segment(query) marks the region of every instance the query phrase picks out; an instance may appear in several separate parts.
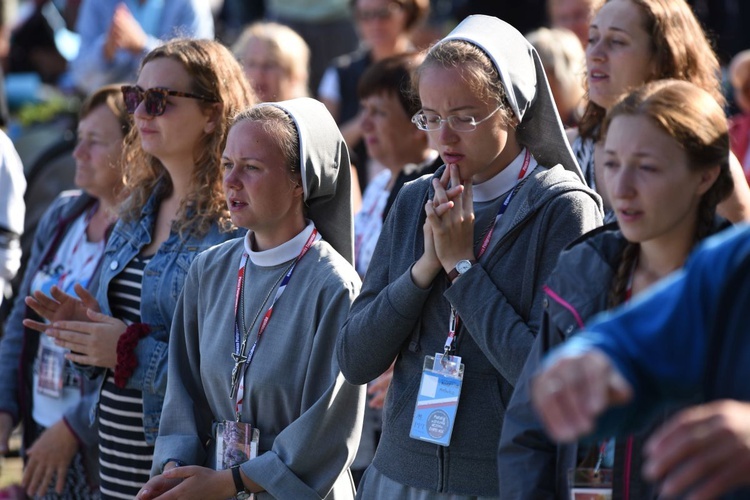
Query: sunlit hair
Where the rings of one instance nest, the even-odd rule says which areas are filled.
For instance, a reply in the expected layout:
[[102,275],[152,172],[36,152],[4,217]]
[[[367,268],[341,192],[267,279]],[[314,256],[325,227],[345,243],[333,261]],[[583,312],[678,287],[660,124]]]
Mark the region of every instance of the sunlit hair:
[[283,110],[273,105],[260,105],[243,110],[235,116],[231,123],[231,128],[243,121],[256,122],[261,124],[265,132],[276,139],[276,143],[281,151],[293,182],[301,183],[299,140],[298,132],[291,116]]
[[[585,52],[579,40],[574,33],[566,29],[555,28],[551,29],[542,27],[526,35],[527,39],[535,48],[549,77],[553,78],[560,84],[561,96],[554,96],[556,100],[564,98],[564,102],[557,103],[559,110],[573,112],[575,120],[579,118],[582,110],[585,93],[583,82],[585,70]],[[561,113],[562,120],[568,120],[571,116],[565,116]]]
[[358,98],[363,99],[378,94],[392,95],[397,98],[407,116],[410,117],[419,111],[421,104],[418,95],[412,91],[412,76],[415,70],[424,58],[424,53],[409,52],[387,58],[372,64],[362,75],[358,83]]
[[100,106],[106,106],[112,113],[118,121],[123,136],[126,136],[130,131],[132,127],[132,120],[126,109],[121,89],[121,84],[111,84],[100,87],[89,95],[82,104],[79,113],[79,119],[85,118]]
[[[698,209],[697,225],[695,231],[695,243],[709,235],[713,228],[717,205],[732,192],[734,185],[729,169],[729,141],[728,126],[723,109],[708,92],[691,83],[679,80],[670,79],[652,82],[631,93],[612,108],[603,122],[602,131],[604,139],[612,120],[620,116],[644,116],[674,139],[686,153],[689,169],[697,172],[710,169],[718,165],[721,171],[715,182],[702,197]],[[610,301],[612,306],[622,302],[628,277],[638,253],[636,243],[628,243],[611,292]]]
[[488,56],[478,47],[468,42],[460,40],[450,40],[439,44],[430,49],[424,60],[416,70],[412,82],[412,91],[418,95],[419,83],[426,68],[435,67],[460,70],[465,82],[469,85],[471,92],[482,100],[502,107],[501,113],[505,123],[515,126],[517,122],[510,106],[504,86],[496,68]]
[[247,46],[251,40],[258,40],[266,43],[274,57],[288,77],[296,83],[294,95],[284,97],[287,99],[305,97],[309,94],[308,86],[309,72],[310,50],[307,44],[299,34],[288,26],[273,22],[258,22],[252,24],[245,29],[233,46],[232,50],[238,60],[242,63]]
[[[218,100],[218,104],[199,100],[198,104],[205,113],[220,113],[221,118],[212,132],[203,136],[195,145],[193,154],[195,166],[190,185],[192,190],[186,198],[181,201],[173,228],[182,236],[190,234],[200,237],[206,233],[212,225],[218,223],[221,228],[227,230],[232,227],[222,187],[222,173],[219,161],[225,146],[230,117],[255,102],[255,96],[245,77],[239,64],[228,49],[218,42],[202,39],[176,39],[159,46],[146,55],[141,64],[141,69],[150,62],[162,58],[169,58],[182,64],[191,79],[190,92]],[[127,221],[137,220],[148,199],[160,182],[164,182],[164,189],[160,195],[165,196],[172,191],[172,180],[160,160],[142,150],[139,132],[134,128],[126,137],[124,150],[126,186],[130,189],[130,195],[123,205],[121,217]]]
[[[651,47],[657,73],[654,79],[664,79],[671,78],[691,82],[711,94],[720,105],[724,105],[725,101],[721,91],[719,62],[704,32],[689,5],[683,0],[629,0],[640,10],[644,30],[651,36]],[[589,101],[579,126],[579,132],[582,137],[598,138],[598,130],[606,112],[602,107]]]
[[[398,4],[407,16],[405,26],[405,30],[408,31],[415,27],[419,22],[426,18],[429,13],[430,5],[429,0],[394,0],[389,3]],[[352,9],[356,9],[357,0],[351,0],[351,5]]]

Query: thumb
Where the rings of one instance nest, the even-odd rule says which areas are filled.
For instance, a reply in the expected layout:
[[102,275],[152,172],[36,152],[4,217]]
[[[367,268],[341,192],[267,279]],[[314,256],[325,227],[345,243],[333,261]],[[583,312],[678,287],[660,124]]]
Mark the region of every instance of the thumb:
[[609,376],[608,387],[608,398],[610,403],[614,405],[622,405],[627,403],[633,398],[633,391],[632,387],[626,379],[617,371],[613,371]]
[[115,324],[119,322],[119,320],[113,317],[91,309],[87,309],[86,312],[88,318],[95,322],[109,324]]
[[76,283],[74,287],[76,293],[86,307],[97,312],[100,311],[100,307],[95,297],[85,288],[79,283]]

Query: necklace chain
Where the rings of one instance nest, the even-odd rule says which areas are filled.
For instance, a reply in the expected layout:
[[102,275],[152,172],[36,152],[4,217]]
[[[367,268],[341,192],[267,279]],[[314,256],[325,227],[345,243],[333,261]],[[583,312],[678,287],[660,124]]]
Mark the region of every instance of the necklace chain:
[[[240,302],[239,306],[240,310],[240,327],[244,332],[240,349],[238,354],[242,356],[245,351],[250,334],[250,330],[256,323],[265,306],[274,290],[276,290],[278,286],[291,267],[296,263],[298,259],[294,259],[291,264],[287,267],[275,282],[273,286],[269,290],[253,319],[251,324],[248,327],[245,322],[244,308],[244,295],[246,284],[246,280],[242,279],[244,281],[240,290]],[[246,276],[249,259],[245,264],[245,269],[244,276]]]

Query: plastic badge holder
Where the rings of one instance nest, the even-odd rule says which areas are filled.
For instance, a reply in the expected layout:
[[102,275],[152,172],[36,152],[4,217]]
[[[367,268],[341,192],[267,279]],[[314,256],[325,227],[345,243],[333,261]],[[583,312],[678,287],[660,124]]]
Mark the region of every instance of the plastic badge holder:
[[569,484],[571,489],[570,496],[571,500],[612,500],[612,469],[577,468],[568,471]]
[[[259,434],[259,430],[246,423],[230,421],[225,421],[216,424],[216,457],[215,470],[225,470],[257,457],[258,452]],[[244,493],[240,493],[234,498],[243,499],[254,499],[256,495]]]

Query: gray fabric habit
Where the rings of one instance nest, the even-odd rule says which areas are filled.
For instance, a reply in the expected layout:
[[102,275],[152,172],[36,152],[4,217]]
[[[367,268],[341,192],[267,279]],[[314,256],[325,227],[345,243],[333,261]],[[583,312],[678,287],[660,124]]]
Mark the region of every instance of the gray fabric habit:
[[280,108],[290,115],[296,126],[299,138],[300,150],[300,166],[305,202],[308,208],[308,216],[314,223],[323,238],[340,254],[353,265],[354,255],[353,224],[350,161],[348,149],[335,121],[323,104],[313,98],[298,98],[279,102],[261,104]]
[[566,169],[577,174],[581,181],[585,181],[565,135],[563,126],[555,105],[542,63],[534,47],[511,25],[497,18],[484,15],[473,15],[468,17],[435,46],[450,40],[463,40],[483,50],[491,60],[498,71],[514,114],[518,119],[517,135],[520,143],[527,147],[539,163],[545,166],[553,166],[559,163]]

